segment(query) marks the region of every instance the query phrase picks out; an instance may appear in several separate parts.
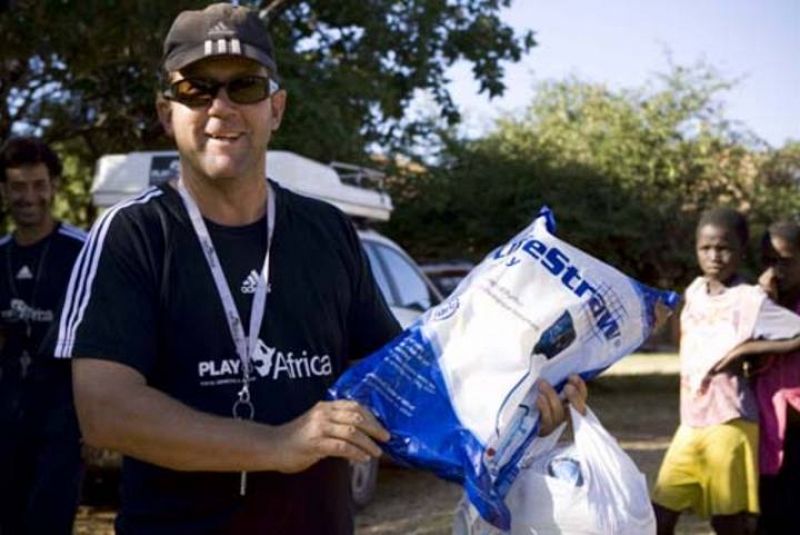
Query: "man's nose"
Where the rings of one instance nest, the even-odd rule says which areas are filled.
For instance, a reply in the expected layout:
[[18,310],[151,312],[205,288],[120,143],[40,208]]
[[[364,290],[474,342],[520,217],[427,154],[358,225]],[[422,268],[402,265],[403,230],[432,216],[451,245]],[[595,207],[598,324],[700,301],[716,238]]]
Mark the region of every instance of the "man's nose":
[[235,106],[235,105],[229,98],[225,87],[221,87],[217,92],[211,102],[208,112],[209,116],[223,116],[232,112]]
[[35,188],[32,186],[27,186],[19,190],[18,198],[23,201],[28,202],[34,202],[37,197]]

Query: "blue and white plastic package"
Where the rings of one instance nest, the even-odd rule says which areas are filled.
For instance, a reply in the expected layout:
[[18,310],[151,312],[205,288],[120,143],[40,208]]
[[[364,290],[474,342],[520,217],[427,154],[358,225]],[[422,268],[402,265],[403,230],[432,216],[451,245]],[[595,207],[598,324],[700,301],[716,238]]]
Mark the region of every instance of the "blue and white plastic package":
[[443,303],[431,309],[394,340],[347,371],[330,390],[331,397],[354,399],[372,410],[392,436],[385,449],[394,458],[409,465],[434,471],[440,477],[461,483],[473,505],[484,519],[502,530],[510,527],[510,514],[503,499],[520,469],[519,462],[538,433],[539,417],[535,402],[539,377],[546,380],[561,392],[569,374],[577,373],[588,380],[639,346],[653,330],[658,302],[673,310],[679,300],[677,294],[647,287],[556,237],[553,213],[544,207],[531,224],[506,244],[489,254]]

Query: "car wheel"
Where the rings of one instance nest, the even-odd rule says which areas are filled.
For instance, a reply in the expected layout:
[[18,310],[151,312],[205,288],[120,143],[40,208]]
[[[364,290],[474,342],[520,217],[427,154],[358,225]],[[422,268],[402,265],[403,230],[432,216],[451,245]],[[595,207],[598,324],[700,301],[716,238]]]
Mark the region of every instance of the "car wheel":
[[379,463],[378,458],[372,458],[368,461],[364,462],[350,462],[351,492],[353,502],[357,509],[363,508],[370,503],[373,498],[376,489]]

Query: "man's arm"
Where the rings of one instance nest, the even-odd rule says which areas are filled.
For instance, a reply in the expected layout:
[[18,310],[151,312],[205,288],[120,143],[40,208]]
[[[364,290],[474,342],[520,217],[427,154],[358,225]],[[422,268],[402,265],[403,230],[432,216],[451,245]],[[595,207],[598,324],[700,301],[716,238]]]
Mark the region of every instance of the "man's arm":
[[195,410],[147,385],[143,376],[133,368],[118,363],[96,359],[74,359],[73,364],[73,379],[75,402],[84,439],[89,445],[112,449],[132,457],[175,470],[190,471],[277,471],[289,473],[301,471],[325,457],[334,456],[361,462],[380,455],[380,449],[374,441],[387,441],[389,436],[369,411],[352,401],[320,402],[304,414],[287,424],[272,426],[213,415]]

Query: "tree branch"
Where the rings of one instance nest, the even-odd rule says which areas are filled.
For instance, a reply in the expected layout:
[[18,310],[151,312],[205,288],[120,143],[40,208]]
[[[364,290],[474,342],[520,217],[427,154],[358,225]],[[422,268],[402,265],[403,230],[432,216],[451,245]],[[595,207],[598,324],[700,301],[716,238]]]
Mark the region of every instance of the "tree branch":
[[279,12],[286,8],[289,0],[263,0],[259,9],[259,17],[267,23],[275,19]]

